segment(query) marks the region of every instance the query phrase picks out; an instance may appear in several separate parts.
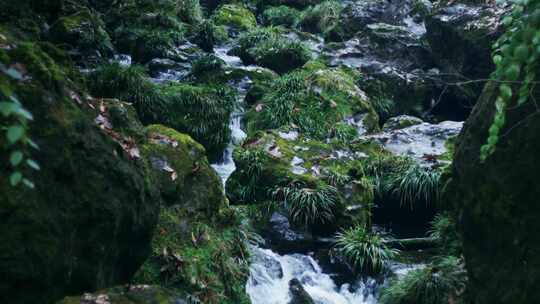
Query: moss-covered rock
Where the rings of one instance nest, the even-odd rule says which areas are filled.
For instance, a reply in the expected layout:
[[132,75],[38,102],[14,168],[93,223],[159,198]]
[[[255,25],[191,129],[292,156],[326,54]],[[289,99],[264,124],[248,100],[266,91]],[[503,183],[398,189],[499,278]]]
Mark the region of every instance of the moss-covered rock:
[[419,118],[412,116],[405,115],[401,115],[399,116],[393,117],[387,120],[384,125],[383,127],[383,131],[389,131],[402,129],[423,123],[423,121]]
[[133,16],[124,18],[125,21],[115,28],[113,36],[115,44],[119,51],[127,54],[131,54],[134,60],[141,63],[145,63],[154,58],[158,58],[181,59],[182,57],[175,49],[185,38],[187,30],[186,26],[177,19],[175,15],[166,14],[161,12],[157,13],[152,12],[148,13],[132,12]]
[[171,84],[157,88],[160,97],[159,101],[149,104],[146,110],[151,113],[146,120],[147,123],[159,123],[188,134],[198,141],[206,148],[208,155],[211,160],[215,160],[219,158],[223,150],[229,141],[230,137],[229,120],[235,101],[235,96],[233,92],[224,86],[204,85],[197,86],[184,84]]
[[[48,302],[69,293],[78,293],[128,281],[147,256],[159,209],[160,197],[151,175],[149,163],[137,155],[135,142],[122,133],[113,132],[110,122],[100,108],[87,106],[89,101],[78,93],[65,68],[60,66],[36,44],[12,42],[11,50],[0,50],[2,63],[7,66],[16,63],[26,66],[21,72],[25,80],[9,82],[1,75],[2,93],[13,92],[35,118],[30,127],[29,135],[41,148],[31,156],[41,165],[41,170],[27,176],[35,183],[35,189],[17,188],[11,187],[7,178],[10,166],[2,166],[0,170],[0,204],[1,224],[0,301],[13,303]],[[8,156],[2,153],[2,164],[8,164]]]
[[247,8],[242,5],[238,4],[225,4],[219,8],[215,11],[212,17],[213,22],[217,25],[227,26],[237,32],[249,30],[256,27],[256,21],[255,17],[251,11]]
[[[280,198],[281,189],[295,185],[302,185],[303,189],[307,191],[317,192],[330,187],[337,189],[331,216],[331,220],[324,221],[314,220],[318,225],[310,225],[314,232],[321,233],[327,233],[335,231],[339,227],[345,227],[355,224],[364,224],[369,220],[368,213],[373,200],[373,189],[370,183],[363,175],[362,162],[354,159],[355,153],[361,151],[352,151],[347,147],[335,141],[329,144],[313,140],[299,135],[297,131],[259,132],[247,140],[243,146],[236,149],[234,153],[234,157],[237,169],[228,180],[226,186],[227,194],[232,202],[239,203],[253,203],[261,205],[264,209],[268,201],[276,201],[281,209],[286,208]],[[290,221],[299,226],[306,224],[295,218],[289,213]]]
[[267,26],[280,26],[289,27],[294,28],[300,19],[300,13],[298,10],[282,5],[283,6],[271,7],[264,10],[262,14],[263,23]]
[[505,126],[501,130],[495,150],[484,162],[480,160],[480,149],[486,142],[496,109],[496,102],[499,90],[497,83],[489,83],[466,123],[456,143],[454,160],[445,198],[448,203],[453,203],[459,215],[458,226],[463,238],[464,255],[469,276],[470,301],[477,303],[532,303],[540,300],[540,293],[537,287],[540,280],[539,235],[531,232],[540,230],[538,218],[540,211],[538,200],[540,193],[537,176],[540,168],[537,158],[540,152],[540,120],[537,115],[530,115],[537,112],[533,99],[540,97],[537,88],[528,102],[518,107],[511,106],[505,113]]
[[59,18],[52,26],[50,32],[52,38],[55,42],[68,44],[71,48],[87,55],[94,55],[91,51],[97,51],[101,55],[106,57],[112,54],[114,50],[110,37],[105,29],[105,25],[98,15],[92,13],[88,10],[82,10],[72,15]]
[[149,284],[158,284],[205,303],[249,303],[244,288],[247,277],[247,260],[249,253],[245,245],[245,234],[240,228],[234,211],[225,207],[211,216],[189,211],[179,204],[162,209],[154,238],[152,242],[152,254],[136,275],[134,282]]
[[355,71],[344,68],[327,68],[318,62],[310,62],[302,69],[285,75],[277,79],[270,85],[270,89],[261,97],[260,102],[253,106],[246,116],[248,132],[252,133],[258,130],[279,128],[293,124],[299,127],[301,132],[310,136],[321,139],[337,134],[340,130],[339,122],[344,122],[348,118],[350,123],[357,127],[360,133],[372,132],[378,130],[378,118],[367,97],[355,84],[355,78],[359,76]]
[[158,184],[165,203],[169,205],[179,205],[193,213],[215,214],[224,203],[224,197],[221,182],[208,163],[203,146],[196,142],[189,136],[160,125],[146,126],[146,134],[149,142],[142,146],[142,154],[148,158],[158,178]]
[[313,33],[320,33],[326,36],[331,36],[335,34],[336,28],[339,22],[341,11],[344,8],[340,2],[329,0],[331,1],[325,1],[317,5],[310,7],[303,12],[301,20],[299,24],[301,29]]
[[304,43],[296,41],[292,41],[283,35],[286,34],[278,28],[272,27],[267,28],[258,28],[239,36],[238,46],[233,51],[234,54],[239,56],[245,64],[255,64],[269,68],[281,74],[288,72],[301,66],[311,59],[311,52]]
[[159,286],[143,285],[127,285],[129,286],[118,287],[102,290],[92,293],[85,293],[84,295],[80,296],[67,297],[56,304],[100,304],[104,303],[111,304],[160,304],[183,303],[185,298],[177,293]]

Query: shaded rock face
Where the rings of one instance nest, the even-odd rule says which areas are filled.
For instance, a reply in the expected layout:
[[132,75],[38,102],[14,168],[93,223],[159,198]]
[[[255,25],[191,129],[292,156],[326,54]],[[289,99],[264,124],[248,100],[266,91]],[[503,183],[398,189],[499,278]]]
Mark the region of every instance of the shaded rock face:
[[263,236],[269,241],[269,245],[280,252],[303,252],[312,247],[313,236],[307,232],[301,231],[301,229],[294,229],[298,227],[293,227],[286,216],[280,213],[274,212],[270,218],[268,226],[263,231]]
[[92,293],[86,293],[81,296],[68,297],[59,302],[58,304],[150,304],[187,304],[191,302],[169,290],[158,286],[144,285],[130,285],[132,286],[116,287]]
[[[103,111],[99,110],[100,104],[89,106],[91,101],[70,90],[68,81],[61,69],[37,44],[19,44],[6,51],[0,50],[3,65],[17,62],[27,67],[23,83],[8,80],[0,75],[0,83],[11,88],[35,117],[29,135],[41,148],[31,156],[39,162],[41,170],[28,176],[35,184],[35,189],[11,187],[6,177],[11,169],[4,165],[0,166],[0,303],[47,303],[65,294],[77,293],[127,281],[144,261],[149,252],[152,233],[157,220],[160,201],[158,190],[152,181],[147,162],[139,157],[132,140],[137,136],[137,127],[126,133],[119,130],[113,137],[111,121],[115,121],[103,106]],[[1,160],[3,165],[9,163],[4,153]]]
[[338,43],[328,43],[323,51],[323,55],[328,58],[330,63],[336,65],[340,64],[363,69],[370,77],[381,81],[385,84],[383,90],[398,106],[397,112],[414,115],[434,115],[443,119],[465,120],[481,92],[483,83],[473,83],[462,86],[448,85],[454,83],[472,79],[487,79],[493,68],[491,57],[491,46],[501,34],[500,19],[508,9],[489,5],[479,5],[457,4],[432,8],[431,4],[420,1],[383,1],[373,0],[352,2],[343,9],[338,27],[341,37]]
[[[401,1],[391,2],[390,1],[354,1],[344,8],[338,28],[342,33],[342,38],[347,41],[327,44],[322,54],[329,59],[330,64],[335,65],[343,64],[351,67],[363,69],[370,78],[377,79],[385,83],[384,91],[399,105],[401,113],[420,115],[422,111],[430,103],[430,96],[434,95],[430,80],[436,72],[429,69],[434,67],[428,45],[424,41],[426,30],[419,10],[414,6],[412,1]],[[429,11],[429,6],[424,8]]]
[[[459,137],[457,141],[450,182],[445,195],[446,201],[454,203],[459,213],[459,225],[463,238],[464,255],[469,276],[471,303],[536,303],[540,301],[540,291],[538,287],[540,280],[540,238],[537,232],[540,228],[538,217],[540,213],[538,178],[540,164],[537,159],[540,154],[540,119],[532,101],[518,107],[511,106],[506,115],[506,127],[502,129],[495,152],[483,163],[479,159],[480,147],[485,143],[495,110],[496,90],[493,84],[488,84]],[[537,89],[534,95],[536,99],[540,98],[540,93]]]
[[298,279],[293,279],[289,281],[289,290],[291,295],[291,299],[289,303],[290,304],[315,304],[314,300],[311,297],[305,290],[302,285]]
[[[501,21],[504,14],[508,12],[508,8],[482,5],[454,4],[439,9],[433,14],[426,18],[427,39],[431,47],[435,62],[443,75],[441,81],[451,83],[472,79],[487,79],[494,68],[491,57],[492,45],[502,33]],[[480,82],[458,87],[454,86],[449,87],[435,112],[443,112],[454,111],[456,116],[450,118],[460,118],[469,113],[482,91],[485,82]]]

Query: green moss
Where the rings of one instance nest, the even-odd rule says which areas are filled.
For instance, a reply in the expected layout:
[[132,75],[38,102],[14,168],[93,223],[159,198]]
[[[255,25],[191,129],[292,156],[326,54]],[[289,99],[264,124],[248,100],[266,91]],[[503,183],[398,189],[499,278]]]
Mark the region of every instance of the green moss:
[[228,124],[235,100],[235,95],[230,89],[224,86],[197,86],[182,84],[172,84],[159,88],[159,94],[162,102],[148,106],[153,107],[150,111],[156,115],[147,122],[160,123],[190,135],[205,147],[211,160],[214,160],[218,158],[229,141],[230,135]]
[[[277,132],[259,132],[247,140],[245,145],[236,149],[234,153],[234,157],[237,169],[227,182],[227,194],[233,203],[255,203],[263,209],[268,207],[267,202],[276,200],[276,196],[272,194],[275,190],[301,184],[306,189],[324,189],[329,186],[338,189],[338,195],[333,211],[332,220],[319,227],[314,226],[314,232],[328,233],[340,227],[348,227],[355,224],[365,224],[369,222],[369,211],[374,198],[373,187],[368,179],[363,176],[362,162],[348,158],[339,158],[333,157],[335,150],[348,151],[346,147],[339,143],[326,143],[302,137],[293,140],[281,138]],[[295,164],[293,169],[292,159],[301,159],[300,163]],[[347,206],[357,206],[349,210]],[[278,206],[283,202],[277,201]]]
[[[95,125],[99,107],[92,110],[81,92],[67,76],[64,70],[70,67],[60,66],[36,44],[13,42],[13,48],[7,52],[8,66],[17,62],[25,67],[25,80],[11,82],[9,87],[24,105],[34,116],[34,122],[30,124],[29,134],[41,148],[35,157],[42,169],[31,176],[36,188],[32,190],[10,187],[7,180],[3,177],[7,175],[5,166],[0,169],[0,212],[4,217],[0,225],[2,242],[1,249],[4,258],[0,263],[1,278],[10,278],[0,283],[0,301],[17,303],[40,302],[51,302],[66,294],[73,294],[125,282],[136,270],[147,256],[152,232],[157,220],[160,200],[147,160],[131,156],[121,143],[130,142],[122,134],[99,128]],[[29,285],[23,290],[18,288],[21,281]],[[1,152],[2,163],[7,163],[6,154]],[[4,85],[4,77],[0,75],[0,83]],[[122,266],[117,265],[121,258]]]
[[249,303],[244,290],[244,286],[246,281],[248,252],[243,239],[243,233],[235,226],[218,227],[206,218],[194,213],[190,213],[180,207],[173,207],[162,209],[155,236],[152,243],[153,253],[134,278],[136,282],[162,285],[182,293],[188,294],[204,303]]
[[285,37],[280,28],[271,27],[266,28],[258,28],[240,35],[238,42],[238,47],[234,48],[234,53],[238,55],[245,64],[255,64],[269,68],[279,73],[285,73],[301,66],[311,59],[311,53],[307,46],[301,42],[293,41]]
[[137,14],[126,19],[126,21],[115,28],[113,36],[117,47],[120,52],[131,54],[134,60],[138,62],[145,63],[154,58],[164,58],[177,59],[176,54],[172,51],[176,45],[182,42],[185,37],[187,30],[186,25],[178,21],[176,17],[160,11],[159,13]]
[[70,16],[61,17],[52,25],[51,32],[52,38],[57,42],[67,43],[72,47],[78,49],[83,52],[89,53],[93,50],[96,50],[105,56],[113,53],[113,46],[110,38],[105,29],[105,24],[97,15],[93,14],[88,10],[82,10]]
[[225,27],[215,25],[212,20],[206,20],[201,23],[195,28],[193,41],[200,47],[205,51],[209,52],[213,52],[214,45],[227,41],[229,37]]
[[302,13],[302,17],[299,24],[302,30],[307,31],[313,33],[320,33],[324,35],[329,35],[334,29],[338,24],[340,18],[340,14],[343,8],[342,4],[336,1],[326,1],[308,8]]
[[212,18],[213,22],[217,25],[222,25],[231,27],[238,31],[244,31],[249,30],[256,27],[256,21],[255,17],[251,11],[242,5],[236,4],[225,4],[216,10]]
[[146,128],[148,143],[142,146],[141,151],[150,161],[158,179],[164,201],[170,205],[180,205],[184,208],[210,216],[222,207],[224,203],[223,189],[219,178],[208,164],[203,147],[189,136],[159,125],[151,125]]
[[378,117],[367,99],[366,95],[355,85],[353,72],[342,68],[328,68],[318,69],[319,64],[309,64],[309,68],[287,74],[274,81],[267,93],[263,95],[259,102],[246,116],[249,134],[261,129],[273,129],[293,124],[299,127],[302,133],[319,139],[326,138],[333,133],[337,134],[334,127],[336,123],[343,121],[345,117],[361,113],[365,114],[363,120],[366,130],[370,132],[378,129]]
[[285,6],[279,6],[275,7],[270,7],[264,10],[262,14],[263,22],[267,26],[279,26],[290,27],[292,28],[296,26],[300,19],[300,12],[296,9]]
[[24,62],[27,70],[42,83],[46,86],[53,89],[60,90],[63,85],[67,82],[66,79],[64,70],[46,53],[36,44],[27,42],[19,43],[16,48],[9,53],[10,59],[14,62]]

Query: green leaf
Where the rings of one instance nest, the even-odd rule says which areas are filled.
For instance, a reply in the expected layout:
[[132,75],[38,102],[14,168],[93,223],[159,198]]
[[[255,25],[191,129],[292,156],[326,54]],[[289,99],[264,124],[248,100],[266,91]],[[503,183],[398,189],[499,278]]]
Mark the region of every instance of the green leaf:
[[23,161],[24,157],[23,153],[20,151],[15,151],[11,153],[10,158],[10,162],[13,167],[17,166]]
[[33,116],[30,112],[23,108],[22,107],[18,107],[18,109],[16,111],[17,114],[22,117],[28,120],[33,120]]
[[23,179],[22,181],[25,186],[31,189],[34,189],[35,188],[35,184],[31,181],[27,179]]
[[23,177],[22,173],[18,172],[15,172],[11,174],[9,179],[10,181],[11,186],[16,186],[22,181]]
[[12,144],[17,142],[18,141],[23,137],[25,133],[25,129],[22,126],[18,125],[13,125],[15,126],[10,126],[7,130],[7,136],[8,142]]
[[39,171],[41,169],[38,163],[31,159],[27,159],[26,162],[29,167],[37,171]]
[[510,86],[506,84],[502,84],[500,87],[501,96],[505,99],[508,100],[512,97],[512,90]]
[[39,150],[39,146],[32,140],[29,138],[27,138],[26,141],[27,144],[31,147],[36,150]]
[[0,113],[4,116],[6,117],[10,115],[17,110],[18,106],[17,104],[10,102],[0,102]]

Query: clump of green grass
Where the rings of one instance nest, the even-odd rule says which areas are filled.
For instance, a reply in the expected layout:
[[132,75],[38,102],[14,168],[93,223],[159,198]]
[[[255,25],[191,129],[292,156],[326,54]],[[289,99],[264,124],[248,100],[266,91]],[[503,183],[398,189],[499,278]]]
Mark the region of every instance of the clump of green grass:
[[157,86],[149,81],[144,67],[139,65],[134,65],[127,67],[123,66],[118,63],[108,63],[99,66],[90,74],[86,77],[88,87],[91,94],[96,97],[107,98],[114,98],[133,103],[140,117],[144,122],[147,118],[155,116],[160,110],[163,101],[158,91]]
[[376,234],[369,232],[363,227],[358,226],[339,232],[336,236],[335,248],[342,256],[346,258],[348,262],[361,271],[366,271],[370,273],[378,273],[383,270],[387,262],[393,258],[398,254],[398,250],[388,247],[385,243],[383,238]]
[[433,170],[421,167],[418,165],[411,165],[396,181],[394,192],[401,200],[401,205],[407,205],[413,208],[416,202],[437,203],[440,197],[440,172],[436,170]]
[[331,136],[339,141],[343,143],[347,143],[351,141],[357,137],[358,136],[358,132],[355,127],[343,122],[339,122],[333,128]]
[[268,28],[258,28],[248,32],[241,34],[238,40],[238,46],[234,51],[242,60],[245,64],[256,64],[273,70],[281,74],[288,72],[301,66],[311,59],[311,52],[304,43],[296,41],[292,41],[283,36],[279,28],[270,27]]
[[160,92],[163,102],[162,111],[156,118],[157,122],[171,127],[179,131],[189,134],[206,148],[210,160],[215,160],[220,156],[230,139],[229,119],[235,105],[236,95],[231,89],[224,86],[214,85],[196,86],[184,84],[177,84],[160,87]]
[[282,201],[286,207],[293,222],[307,226],[319,223],[326,223],[331,221],[334,217],[334,208],[339,202],[339,196],[336,188],[331,186],[320,186],[316,188],[308,188],[302,183],[297,183],[283,187],[278,187],[273,190],[274,200]]
[[[260,101],[263,106],[260,112],[255,114],[256,118],[249,128],[254,129],[272,129],[293,124],[297,126],[301,132],[312,138],[319,139],[325,139],[334,135],[344,140],[354,137],[352,128],[340,123],[346,116],[356,113],[366,113],[376,122],[377,117],[370,105],[366,102],[348,71],[340,68],[336,69],[326,68],[323,64],[322,67],[307,68],[291,72],[278,78],[271,83],[270,88],[262,97]],[[366,127],[372,131],[371,126]]]
[[420,166],[413,160],[406,157],[387,155],[383,155],[368,160],[365,168],[367,174],[371,179],[375,187],[375,192],[379,198],[395,198],[399,200],[402,206],[408,206],[412,209],[417,203],[422,202],[428,204],[436,204],[440,198],[440,172],[434,169],[426,168]]
[[433,264],[420,269],[413,270],[408,273],[402,278],[391,281],[389,286],[383,289],[379,300],[381,304],[432,304],[451,303],[457,300],[463,292],[467,279],[461,260],[452,256],[448,256],[437,261]]
[[320,33],[325,34],[333,30],[336,25],[338,24],[341,12],[343,8],[341,2],[329,0],[331,1],[325,1],[319,4],[310,7],[306,9],[303,13],[299,24],[302,29],[309,32],[316,33]]
[[462,252],[462,248],[461,239],[456,226],[455,220],[450,213],[443,213],[437,214],[431,223],[431,228],[428,233],[430,237],[437,239],[442,253],[443,252],[446,254],[451,254],[455,256],[459,256]]
[[287,6],[281,5],[283,6],[271,7],[265,9],[262,15],[263,23],[267,26],[281,26],[293,28],[297,25],[300,19],[300,12],[296,9]]

